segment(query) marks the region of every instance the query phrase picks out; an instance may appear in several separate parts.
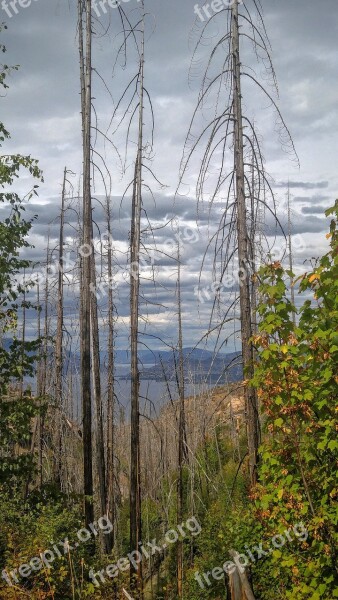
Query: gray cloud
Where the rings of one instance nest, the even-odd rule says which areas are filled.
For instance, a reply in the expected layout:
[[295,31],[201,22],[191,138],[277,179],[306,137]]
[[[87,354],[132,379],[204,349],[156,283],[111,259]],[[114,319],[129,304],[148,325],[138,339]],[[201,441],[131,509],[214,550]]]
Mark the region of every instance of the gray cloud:
[[311,217],[302,217],[302,219],[294,219],[292,225],[292,229],[293,233],[319,233],[328,230],[328,221],[325,219],[321,219],[312,215]]
[[[291,189],[300,194],[292,199],[294,233],[304,234],[308,244],[296,257],[300,262],[322,250],[321,233],[327,229],[327,220],[316,216],[334,201],[338,184],[336,168],[338,121],[337,50],[336,42],[338,19],[336,0],[324,0],[322,9],[307,0],[262,0],[266,21],[273,48],[273,57],[279,81],[281,110],[294,138],[301,164],[299,171],[283,153],[274,130],[275,122],[266,101],[257,93],[244,86],[244,109],[255,118],[262,141],[267,169],[274,179],[280,218],[286,225],[286,215],[283,203],[289,179]],[[48,229],[52,245],[57,246],[60,184],[64,165],[76,172],[73,182],[76,191],[81,170],[81,132],[78,78],[78,55],[76,37],[76,8],[64,0],[37,1],[8,20],[9,31],[4,40],[8,48],[7,63],[21,65],[19,72],[11,75],[9,92],[1,100],[5,123],[13,138],[5,149],[38,157],[45,172],[45,183],[40,186],[40,197],[46,204],[32,204],[27,209],[27,216],[40,215],[32,230],[32,241],[37,247],[29,253],[34,260],[44,260]],[[155,29],[146,46],[146,83],[152,97],[156,121],[154,171],[168,187],[164,193],[155,189],[156,207],[149,197],[144,198],[148,217],[157,225],[162,225],[173,216],[177,216],[181,228],[192,227],[198,231],[199,242],[183,244],[182,253],[184,263],[182,285],[186,345],[192,345],[206,331],[210,310],[208,303],[199,307],[193,290],[198,281],[203,253],[220,217],[221,203],[210,212],[207,203],[199,208],[197,229],[197,209],[195,187],[201,156],[198,152],[186,176],[185,196],[174,199],[184,141],[197,97],[202,71],[202,65],[196,64],[189,84],[188,71],[198,27],[194,26],[194,0],[147,0],[147,8],[154,16]],[[103,26],[95,25],[94,56],[95,67],[104,78],[116,102],[136,65],[135,56],[131,51],[128,70],[123,72],[118,65],[113,75],[112,68],[120,27],[115,9],[102,16]],[[112,174],[113,234],[119,245],[127,241],[130,228],[130,198],[126,198],[120,211],[120,201],[127,179],[131,177],[132,149],[128,161],[128,177],[121,179],[121,167],[109,145],[104,146],[101,139],[98,144]],[[150,283],[143,283],[144,293],[175,308],[176,264],[168,257],[157,255],[157,265],[162,287],[157,286],[156,295]],[[101,129],[108,127],[114,104],[95,72],[93,93]],[[119,286],[119,310],[124,318],[128,316],[128,285]],[[77,222],[76,213],[69,211],[66,232],[71,244]],[[154,233],[159,246],[174,235],[168,226]],[[94,217],[101,232],[105,230],[104,211],[95,203]],[[212,281],[212,252],[207,256],[202,281]],[[163,335],[175,336],[175,326],[159,320],[153,328],[162,328]],[[76,312],[72,309],[75,293],[69,289],[69,315],[76,322]],[[121,345],[127,345],[129,331],[120,323]],[[245,62],[251,66],[255,63],[252,54],[246,51]],[[128,11],[139,5],[135,0],[123,4]],[[123,131],[113,141],[123,148]],[[268,219],[271,239],[276,233],[272,220]],[[206,110],[197,122],[202,126],[209,114]],[[210,52],[210,40],[206,39],[203,53]],[[102,189],[96,180],[98,198],[102,201]],[[127,258],[119,254],[118,260],[123,264]],[[156,309],[151,307],[151,317],[155,319]],[[100,35],[108,24],[107,36]],[[101,310],[106,310],[102,299]]]
[[313,206],[308,206],[302,207],[302,213],[307,214],[319,214],[324,215],[326,209],[330,207],[324,207],[320,205],[311,205]]
[[317,195],[309,196],[297,196],[293,198],[293,202],[296,203],[300,202],[311,203],[315,203],[323,202],[327,203],[331,200],[329,196],[319,195],[321,194],[315,194]]
[[282,181],[274,184],[276,188],[277,187],[286,188],[290,187],[290,189],[299,188],[310,190],[315,189],[325,189],[329,187],[329,182],[327,181],[312,182],[296,181]]

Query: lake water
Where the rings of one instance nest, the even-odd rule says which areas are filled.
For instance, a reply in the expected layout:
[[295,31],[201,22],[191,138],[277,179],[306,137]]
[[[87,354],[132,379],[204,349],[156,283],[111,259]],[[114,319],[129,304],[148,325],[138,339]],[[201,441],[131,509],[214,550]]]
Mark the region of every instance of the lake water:
[[[156,417],[161,407],[169,403],[178,399],[177,383],[173,381],[167,383],[163,381],[149,380],[140,380],[140,411],[150,417]],[[124,414],[127,421],[130,413],[130,399],[131,381],[123,378],[116,378],[115,383],[115,392],[117,403]],[[72,400],[72,407],[69,416],[79,423],[81,420],[81,402],[80,377],[73,379]],[[189,383],[185,382],[185,397],[198,395],[213,387],[211,384],[203,383]],[[36,392],[36,381],[32,378],[25,378],[26,385],[30,387],[35,394]],[[102,388],[105,395],[106,385],[106,372],[102,376]],[[116,412],[118,413],[118,407]]]
[[[140,385],[140,405],[141,409],[145,409],[147,415],[151,411],[152,415],[156,414],[159,408],[173,400],[174,401],[178,399],[178,392],[176,382],[166,382],[150,380],[141,380]],[[122,379],[117,379],[115,385],[117,398],[123,407],[130,408],[130,381]],[[197,395],[208,390],[211,386],[207,384],[193,384],[185,383],[185,398],[195,394]]]
[[[176,382],[169,382],[167,386],[166,382],[151,380],[141,380],[140,385],[140,412],[148,416],[153,418],[157,416],[162,406],[178,399],[178,394]],[[116,409],[117,416],[120,409],[127,421],[129,419],[130,411],[130,394],[131,384],[130,380],[122,379],[115,379],[115,393],[118,405]],[[185,383],[185,397],[200,394],[210,389],[210,385],[205,383],[199,384],[193,384]],[[76,395],[77,400],[74,403],[74,413],[73,418],[79,423],[81,419],[80,389],[78,389]],[[105,382],[103,379],[103,389],[105,389]]]

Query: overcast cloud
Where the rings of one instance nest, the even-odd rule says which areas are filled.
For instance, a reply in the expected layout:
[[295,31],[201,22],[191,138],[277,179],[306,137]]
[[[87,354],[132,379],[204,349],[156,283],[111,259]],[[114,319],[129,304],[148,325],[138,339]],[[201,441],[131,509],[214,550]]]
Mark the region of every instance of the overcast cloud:
[[[328,225],[323,213],[336,199],[338,187],[337,161],[338,151],[338,0],[321,0],[320,5],[312,0],[262,0],[266,25],[273,48],[272,55],[279,85],[281,111],[293,138],[300,161],[300,169],[281,148],[267,101],[258,94],[244,96],[244,106],[257,120],[267,168],[276,192],[280,221],[286,226],[285,196],[290,183],[294,235],[301,234],[304,243],[296,249],[296,266],[304,270],[304,261],[322,253],[326,247],[325,235]],[[52,248],[57,245],[59,197],[64,166],[77,174],[71,178],[75,197],[81,170],[81,132],[76,31],[76,5],[63,0],[34,0],[29,8],[20,8],[10,19],[2,7],[0,19],[7,22],[8,30],[2,37],[7,48],[6,63],[20,65],[20,70],[11,75],[7,95],[1,99],[2,119],[12,138],[5,151],[32,155],[39,160],[44,173],[44,182],[40,187],[39,198],[27,211],[28,216],[39,215],[32,230],[33,260],[44,260],[48,231]],[[197,152],[187,175],[184,195],[174,199],[184,141],[197,98],[202,68],[196,66],[189,81],[188,72],[196,35],[194,0],[146,0],[147,9],[153,16],[149,21],[149,29],[154,28],[146,48],[146,85],[152,98],[156,124],[153,167],[159,180],[168,187],[160,190],[154,186],[156,205],[149,196],[144,200],[148,218],[162,228],[155,231],[156,247],[163,250],[167,241],[175,236],[168,220],[178,216],[182,237],[185,346],[194,345],[207,331],[211,302],[199,303],[194,291],[200,280],[205,286],[212,282],[212,256],[208,255],[201,276],[200,271],[204,251],[220,217],[223,204],[221,198],[209,215],[209,206],[197,206],[194,187],[201,157]],[[113,111],[112,100],[100,78],[104,78],[116,104],[128,79],[135,71],[135,57],[131,54],[129,71],[123,71],[119,63],[112,74],[120,27],[117,9],[110,9],[95,26],[94,65],[101,76],[94,75],[93,95],[101,129],[106,130]],[[143,287],[150,323],[149,333],[161,332],[166,341],[175,341],[175,262],[158,253],[155,263],[156,289],[147,281]],[[129,230],[130,210],[128,195],[120,208],[120,200],[131,172],[123,180],[116,155],[106,143],[105,157],[112,176],[113,230],[118,268],[125,263]],[[119,317],[119,346],[126,347],[128,343],[128,285],[121,280],[117,290]],[[69,211],[68,243],[72,245],[77,219],[75,211]],[[101,234],[105,229],[104,213],[96,202],[94,216]],[[74,326],[76,315],[71,289],[69,293],[68,312],[69,326]],[[123,153],[123,131],[119,131],[113,141]],[[277,234],[277,244],[282,245],[283,238],[270,222],[269,236]],[[96,177],[96,194],[100,200],[104,199],[102,186]],[[123,5],[128,12],[139,5],[135,0]],[[237,333],[228,346],[230,352],[238,345]],[[234,292],[230,290],[221,302],[226,304]],[[103,297],[100,302],[103,324],[105,313]],[[254,58],[247,54],[244,61],[250,66]],[[191,230],[198,233],[191,244]],[[131,167],[133,158],[130,153],[128,163]],[[31,332],[36,327],[32,317]]]

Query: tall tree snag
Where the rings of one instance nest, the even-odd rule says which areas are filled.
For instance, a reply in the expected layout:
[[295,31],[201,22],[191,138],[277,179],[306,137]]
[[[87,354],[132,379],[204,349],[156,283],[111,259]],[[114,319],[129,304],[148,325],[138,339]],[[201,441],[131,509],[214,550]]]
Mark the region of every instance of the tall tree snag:
[[108,247],[107,255],[108,267],[107,271],[108,279],[108,366],[107,389],[107,501],[106,512],[110,519],[113,526],[113,531],[107,536],[108,542],[108,550],[111,551],[114,545],[115,531],[115,420],[115,403],[114,358],[114,302],[112,282],[113,276],[112,262],[113,258],[111,230],[111,211],[110,200],[107,196],[106,206]]
[[62,380],[63,372],[63,330],[64,308],[63,303],[64,279],[64,275],[63,271],[64,267],[63,253],[64,249],[64,232],[65,202],[66,186],[67,170],[65,166],[64,172],[61,197],[61,207],[60,218],[59,241],[58,267],[57,302],[57,325],[55,345],[55,377],[56,427],[55,467],[55,477],[59,487],[61,487],[62,477],[62,421],[63,399],[63,384]]
[[85,521],[88,526],[94,519],[93,506],[92,441],[92,408],[91,385],[91,337],[90,333],[91,315],[91,277],[92,245],[91,184],[91,57],[92,32],[91,27],[91,0],[78,0],[79,14],[80,81],[81,85],[81,95],[83,142],[83,216],[82,239],[83,247],[86,251],[82,253],[81,260],[80,341],[81,365],[81,386],[83,433],[83,464]]
[[[268,100],[274,111],[281,144],[288,151],[296,155],[291,137],[273,95],[278,90],[270,52],[271,48],[264,23],[261,6],[259,0],[246,0],[245,4],[234,0],[201,24],[195,25],[200,31],[193,55],[193,64],[200,65],[205,58],[205,68],[202,78],[200,92],[187,134],[181,167],[180,186],[184,184],[184,177],[193,158],[200,146],[204,145],[196,182],[196,198],[198,203],[207,200],[211,209],[215,204],[221,211],[221,217],[206,247],[201,270],[205,270],[209,260],[208,253],[212,250],[212,268],[210,272],[215,293],[212,303],[209,330],[202,339],[215,337],[216,354],[233,338],[235,348],[237,333],[240,328],[244,378],[249,382],[253,374],[254,364],[254,354],[251,339],[255,325],[255,290],[251,279],[255,265],[253,247],[256,233],[257,221],[256,215],[264,214],[262,207],[272,214],[279,229],[280,223],[277,217],[274,195],[265,167],[256,129],[257,116],[252,105],[243,112],[242,92],[252,86]],[[257,476],[257,465],[260,430],[257,396],[250,383],[245,383],[245,397],[250,483],[255,484]],[[251,62],[248,67],[241,62],[241,55],[265,67],[265,73],[271,81],[272,92],[260,82]],[[203,110],[203,117],[209,110],[211,118],[201,127],[196,115]],[[271,240],[265,233],[263,257],[268,256],[271,249]],[[212,42],[210,51],[205,43],[208,36]],[[229,274],[235,282],[231,288],[227,279]],[[229,325],[232,321],[239,322],[239,328]],[[255,12],[256,16],[255,22],[251,16]],[[247,46],[253,48],[250,55]],[[225,289],[224,295],[218,292]],[[202,51],[204,56],[198,56]]]
[[[183,479],[184,471],[184,464],[186,457],[186,437],[185,414],[185,391],[184,368],[183,339],[182,314],[181,287],[181,260],[179,236],[178,239],[178,254],[177,258],[178,264],[177,295],[178,319],[178,370],[179,404],[178,450],[178,470],[177,493],[177,526],[183,522],[184,514],[184,483]],[[179,539],[177,545],[177,593],[179,598],[183,598],[183,540]]]
[[[140,472],[140,426],[139,403],[139,386],[138,345],[139,311],[140,267],[139,261],[140,249],[141,223],[142,188],[143,121],[144,91],[143,87],[144,77],[144,34],[141,43],[141,50],[139,80],[139,121],[137,155],[135,166],[135,175],[133,189],[132,205],[130,271],[130,329],[131,351],[131,462],[130,485],[130,545],[131,551],[138,550],[141,539],[141,505]],[[136,573],[139,590],[141,585],[141,565],[130,569],[131,579]],[[131,583],[135,584],[133,579]]]
[[[249,245],[250,243],[247,226],[244,157],[241,82],[238,12],[238,0],[235,0],[232,7],[231,24],[232,54],[233,65],[232,69],[233,85],[234,137],[235,198],[237,210],[237,229],[239,270],[243,275],[240,280],[240,309],[242,356],[245,377],[250,380],[253,376],[253,348],[251,340],[253,334],[249,276],[250,262]],[[256,391],[249,383],[245,388],[245,403],[249,459],[250,479],[252,484],[256,483],[259,439],[259,423],[258,404]]]

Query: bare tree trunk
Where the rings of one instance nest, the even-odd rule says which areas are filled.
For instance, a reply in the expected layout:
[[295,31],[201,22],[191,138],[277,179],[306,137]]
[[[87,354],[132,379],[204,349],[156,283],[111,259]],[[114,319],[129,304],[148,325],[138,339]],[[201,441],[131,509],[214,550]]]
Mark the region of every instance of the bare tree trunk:
[[108,375],[107,382],[108,386],[107,395],[107,488],[107,507],[106,512],[113,525],[113,530],[109,536],[107,536],[110,552],[114,546],[115,530],[115,460],[114,456],[115,450],[115,423],[114,419],[115,405],[114,372],[114,302],[112,284],[113,279],[112,262],[111,218],[110,201],[111,199],[107,198],[106,213],[107,211],[107,223],[108,245],[107,253],[108,267],[107,271],[109,288],[108,289]]
[[251,225],[250,238],[251,262],[252,260],[251,269],[252,274],[251,285],[251,299],[252,321],[252,329],[253,333],[257,332],[258,325],[257,320],[257,279],[255,276],[257,268],[256,259],[256,244],[255,244],[257,228],[257,210],[258,198],[256,201],[255,194],[256,189],[255,182],[255,172],[254,165],[255,159],[254,144],[254,140],[253,138],[252,161],[251,193],[250,195],[251,199]]
[[[47,391],[47,365],[48,341],[49,332],[48,313],[49,291],[48,273],[49,263],[49,233],[48,236],[46,258],[46,273],[44,295],[45,293],[44,302],[44,330],[43,335],[44,339],[43,344],[43,348],[40,372],[39,377],[39,386],[40,396],[45,399]],[[42,460],[44,428],[44,417],[41,417],[40,421],[39,440],[39,460],[41,468],[40,475],[40,486],[42,486],[43,482]],[[41,332],[41,321],[39,317],[38,326],[39,331]]]
[[[38,437],[39,441],[38,454],[38,484],[40,489],[42,488],[43,482],[43,419],[41,411],[42,409],[42,389],[41,364],[42,360],[41,351],[41,346],[39,346],[39,354],[37,372],[37,394],[39,401],[39,406],[40,410],[38,420]],[[41,340],[41,318],[40,295],[40,286],[38,281],[37,286],[37,295],[38,317],[38,339]]]
[[[138,142],[133,191],[132,207],[131,240],[130,303],[130,327],[131,349],[131,462],[130,485],[130,547],[132,552],[139,550],[139,545],[141,541],[141,493],[140,470],[140,426],[139,403],[139,378],[138,355],[140,269],[141,212],[142,200],[142,169],[143,147],[143,122],[144,100],[144,4],[142,0],[142,36],[140,58],[140,66],[138,78],[139,98],[139,111]],[[142,596],[142,571],[141,562],[136,568],[131,565],[130,572],[131,587],[135,590],[138,596]]]
[[[241,569],[236,569],[230,576],[230,580],[231,600],[255,600],[255,598],[251,585],[249,581],[245,570]],[[230,556],[235,559],[238,559],[239,555],[237,551],[230,550]]]
[[[185,443],[186,439],[185,416],[185,393],[184,370],[183,340],[182,319],[181,290],[181,268],[180,247],[178,241],[178,269],[177,292],[178,318],[178,336],[179,368],[179,420],[178,443],[178,465],[177,500],[177,521],[179,526],[183,522],[184,504],[184,496],[183,473],[184,462],[186,457],[186,447]],[[183,598],[183,542],[180,538],[177,544],[177,593],[179,598]]]
[[[22,319],[22,339],[21,337],[22,345],[22,354],[21,352],[22,367],[23,367],[24,357],[25,353],[24,350],[24,346],[26,338],[26,287],[25,274],[25,270],[24,268],[23,281],[23,286],[24,290],[23,290]],[[21,398],[23,397],[24,389],[24,381],[23,368],[22,369],[22,372],[20,380],[20,394]]]
[[57,409],[55,413],[56,428],[55,467],[55,474],[56,480],[60,488],[62,479],[62,420],[63,398],[63,385],[62,381],[63,369],[63,284],[64,286],[63,261],[64,231],[64,222],[66,183],[67,170],[65,166],[64,172],[61,201],[60,227],[59,238],[58,280],[57,317],[57,325],[55,349],[55,400]]
[[[83,136],[83,244],[85,251],[81,259],[81,277],[82,281],[81,292],[80,344],[81,358],[81,385],[83,432],[83,461],[85,521],[88,526],[93,520],[93,484],[92,461],[92,413],[91,384],[91,341],[90,328],[91,306],[90,292],[91,274],[91,258],[92,246],[91,242],[92,226],[91,203],[91,77],[91,42],[92,38],[91,25],[91,0],[85,0],[85,11],[82,0],[78,0],[79,16],[80,77]],[[84,48],[83,29],[85,25],[85,38],[86,45],[84,57]],[[84,12],[85,24],[83,24],[83,11]]]
[[55,391],[56,401],[59,406],[62,407],[62,381],[63,339],[63,256],[64,234],[64,212],[65,196],[66,176],[67,172],[65,166],[64,173],[61,203],[60,225],[59,242],[58,278],[58,288],[57,311],[57,327],[55,353]]
[[48,317],[49,313],[48,311],[49,293],[49,289],[48,272],[50,259],[49,240],[49,233],[48,236],[46,256],[46,273],[45,284],[44,313],[44,336],[43,359],[43,368],[41,388],[42,395],[45,397],[47,392],[47,362],[48,346],[49,328]]
[[[106,493],[105,462],[103,424],[102,409],[100,353],[97,298],[95,293],[96,287],[95,255],[93,250],[91,257],[91,294],[90,298],[91,306],[91,332],[92,354],[93,388],[94,401],[96,410],[96,462],[99,486],[99,503],[101,516],[105,515],[107,502]],[[102,545],[105,553],[108,553],[109,549],[107,543],[107,536],[102,535]]]
[[[288,184],[287,204],[288,208],[288,235],[289,257],[289,264],[290,272],[293,273],[293,265],[292,242],[292,222],[291,217],[290,194],[290,185]],[[294,282],[292,277],[290,277],[291,299],[293,306],[295,306],[295,299]],[[296,316],[294,312],[292,314],[293,324],[296,325]]]
[[[231,29],[233,66],[232,70],[233,84],[233,100],[235,136],[234,146],[237,216],[237,228],[238,246],[239,268],[243,275],[240,287],[240,302],[242,349],[243,365],[245,372],[245,378],[251,379],[253,375],[253,348],[250,339],[253,333],[252,328],[252,317],[250,295],[249,272],[249,240],[247,228],[247,223],[245,191],[244,155],[241,92],[241,73],[239,43],[238,0],[235,0],[232,9]],[[245,385],[246,414],[249,457],[250,480],[252,485],[257,482],[257,468],[259,437],[259,424],[258,405],[256,391],[249,385]]]
[[[91,186],[90,170],[91,166],[91,78],[92,74],[91,45],[91,0],[86,0],[85,10],[86,22],[86,55],[84,59],[83,22],[82,13],[83,9],[82,0],[79,0],[79,37],[82,122],[84,149],[83,200],[83,242],[87,255],[82,257],[82,310],[83,320],[88,317],[87,310],[89,310],[90,319],[88,323],[83,323],[83,332],[89,325],[89,330],[86,334],[89,347],[88,367],[92,366],[93,380],[93,390],[96,413],[96,463],[99,485],[99,503],[101,516],[106,513],[107,499],[105,464],[103,424],[100,355],[100,345],[96,288],[96,273],[94,248],[92,243],[93,237]],[[105,552],[109,553],[109,545],[107,541],[107,536],[102,536],[102,545]],[[91,408],[91,398],[87,407],[86,412]],[[84,452],[84,464],[88,459]],[[93,485],[91,474],[91,487]],[[90,383],[90,371],[88,377]],[[89,395],[91,390],[89,384]]]

